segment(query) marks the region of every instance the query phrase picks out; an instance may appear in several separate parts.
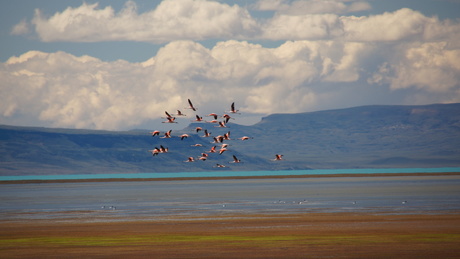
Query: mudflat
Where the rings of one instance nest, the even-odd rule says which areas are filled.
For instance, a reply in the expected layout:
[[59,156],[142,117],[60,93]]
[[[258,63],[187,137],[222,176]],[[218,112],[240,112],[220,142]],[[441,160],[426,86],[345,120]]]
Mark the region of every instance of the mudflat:
[[441,214],[420,214],[324,213],[254,214],[235,214],[215,215],[204,217],[179,217],[171,216],[155,220],[131,221],[125,218],[115,222],[79,222],[77,218],[68,222],[56,222],[52,220],[20,221],[0,221],[0,258],[7,258],[460,258],[460,212]]

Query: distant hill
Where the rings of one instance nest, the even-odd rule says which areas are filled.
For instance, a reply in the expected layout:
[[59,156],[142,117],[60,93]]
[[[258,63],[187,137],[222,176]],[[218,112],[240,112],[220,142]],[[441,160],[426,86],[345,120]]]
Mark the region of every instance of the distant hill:
[[[173,131],[171,140],[150,136],[149,130],[138,130],[118,132],[106,131],[5,126],[0,126],[0,175],[47,174],[158,172],[179,172],[225,170],[245,171],[250,170],[278,170],[332,168],[432,167],[443,167],[460,166],[460,104],[436,104],[420,106],[365,106],[343,109],[293,114],[275,114],[265,117],[257,124],[250,126],[244,126],[229,122],[228,128],[217,128],[208,123],[193,123],[179,131]],[[212,146],[212,138],[204,138],[202,132],[197,133],[193,130],[198,126],[206,128],[214,135],[222,135],[230,130],[231,140],[223,142],[229,144],[228,150],[221,155],[211,153],[208,160],[189,163],[183,162],[190,156],[197,157]],[[147,151],[160,146],[169,147],[169,152],[154,157]],[[276,153],[284,154],[285,161],[272,161]],[[231,164],[232,155],[236,155],[243,163]],[[182,140],[177,136],[187,132],[191,137]],[[247,135],[253,139],[243,141],[236,139]],[[225,164],[227,168],[215,168],[215,163]],[[193,147],[199,143],[203,147]]]

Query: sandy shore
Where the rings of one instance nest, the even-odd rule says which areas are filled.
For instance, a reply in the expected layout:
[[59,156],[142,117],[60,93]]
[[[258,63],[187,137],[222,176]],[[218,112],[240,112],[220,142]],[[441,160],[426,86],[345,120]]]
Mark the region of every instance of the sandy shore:
[[106,223],[58,223],[50,221],[22,222],[0,222],[0,258],[7,258],[460,258],[460,213],[437,215],[404,215],[328,213],[301,213],[303,214],[250,215],[244,214],[217,216],[206,218],[182,218],[172,217],[154,221],[125,221]]

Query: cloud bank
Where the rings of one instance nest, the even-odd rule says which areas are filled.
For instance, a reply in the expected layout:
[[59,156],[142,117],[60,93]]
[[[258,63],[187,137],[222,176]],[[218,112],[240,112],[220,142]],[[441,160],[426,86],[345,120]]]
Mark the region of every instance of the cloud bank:
[[[251,9],[276,11],[272,18],[256,19],[243,7],[207,1],[182,1],[168,0],[161,3],[153,10],[139,14],[134,2],[127,2],[123,9],[116,13],[110,6],[101,8],[96,4],[82,4],[47,17],[38,10],[30,23],[23,20],[12,29],[15,34],[27,33],[33,28],[42,41],[111,41],[115,40],[167,42],[153,57],[146,57],[146,62],[134,63],[121,60],[108,62],[89,56],[76,56],[63,52],[46,53],[37,51],[30,51],[0,64],[0,94],[2,98],[0,105],[0,123],[24,125],[33,122],[60,127],[106,129],[131,129],[164,116],[164,110],[172,112],[185,107],[188,98],[192,99],[202,115],[212,112],[222,113],[234,101],[244,114],[292,113],[369,104],[421,104],[443,102],[460,102],[460,26],[458,22],[429,17],[410,9],[401,9],[394,12],[359,17],[343,15],[350,12],[369,9],[369,5],[362,1],[259,1]],[[285,42],[274,49],[250,42],[256,40],[278,40]],[[196,41],[213,38],[220,39],[213,47],[206,47]],[[300,8],[307,3],[313,8]]]
[[447,21],[440,21],[435,17],[426,17],[420,13],[406,8],[390,13],[368,16],[340,16],[341,13],[366,10],[370,8],[369,3],[362,1],[320,1],[316,0],[298,1],[260,1],[251,7],[256,10],[276,10],[274,17],[263,19],[257,19],[251,15],[249,10],[237,5],[232,6],[222,3],[211,1],[185,0],[164,0],[155,9],[142,13],[138,12],[136,4],[131,1],[126,2],[125,7],[117,13],[110,5],[102,8],[97,4],[84,3],[78,7],[69,7],[63,11],[46,17],[38,8],[30,24],[23,20],[12,29],[13,34],[26,34],[32,26],[36,34],[44,42],[62,41],[81,42],[114,41],[142,41],[156,43],[165,43],[177,40],[235,39],[240,40],[295,40],[338,39],[350,41],[395,41],[405,39],[421,39],[431,41],[439,41],[441,37],[451,37],[453,32],[458,37],[460,27],[458,23]]
[[[41,121],[50,122],[53,126],[104,129],[126,129],[163,116],[165,110],[173,112],[186,106],[186,98],[191,98],[197,106],[202,106],[199,112],[223,112],[231,102],[236,101],[242,112],[263,114],[305,112],[323,107],[330,108],[366,104],[381,100],[388,102],[392,92],[405,90],[404,101],[414,103],[437,102],[460,102],[460,49],[451,50],[446,43],[413,43],[402,46],[390,47],[384,52],[374,44],[366,43],[322,41],[289,41],[277,48],[265,48],[260,45],[231,40],[218,43],[215,47],[209,49],[194,41],[174,41],[160,49],[156,56],[142,63],[132,63],[125,61],[105,62],[89,56],[77,57],[64,52],[48,53],[33,51],[11,58],[0,66],[1,82],[1,95],[5,97],[0,105],[1,119],[7,121],[19,117],[33,117]],[[381,62],[374,62],[377,55]]]

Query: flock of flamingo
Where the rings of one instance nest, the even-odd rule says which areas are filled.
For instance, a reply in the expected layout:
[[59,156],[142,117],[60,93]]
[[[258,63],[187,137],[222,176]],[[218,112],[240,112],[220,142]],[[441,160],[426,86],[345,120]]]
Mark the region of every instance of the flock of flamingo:
[[[212,136],[210,132],[202,127],[197,127],[193,130],[197,132],[203,131],[204,133],[203,138],[211,137],[213,141],[209,143],[215,144],[208,151],[202,152],[200,156],[196,158],[192,156],[188,157],[184,162],[206,161],[210,158],[209,153],[217,153],[221,155],[228,150],[229,144],[223,142],[231,139],[230,136],[230,131],[222,135]],[[232,117],[228,114],[224,114],[221,116],[215,113],[211,113],[205,116],[213,119],[208,121],[196,114],[194,122],[215,124],[214,127],[223,128],[227,128],[227,124]],[[177,109],[177,113],[172,115],[165,110],[166,120],[162,123],[178,123],[175,116],[188,116]],[[163,153],[168,153],[169,149],[160,144],[160,148],[156,147],[152,150],[148,150],[154,157]],[[158,136],[165,139],[172,138],[172,130],[164,132],[162,137],[162,132],[156,130],[150,133],[152,137]],[[233,101],[230,111],[226,111],[231,114],[240,114],[238,110],[235,109],[235,104]],[[184,109],[190,109],[196,112],[197,110],[189,98],[188,101],[188,106]],[[233,160],[227,163],[241,163],[242,161],[232,154]],[[283,155],[279,154],[275,154],[273,161],[283,160]],[[238,140],[245,141],[253,138],[252,137],[245,136],[238,138]],[[183,140],[189,137],[189,135],[185,133],[177,137]],[[226,167],[225,165],[217,163],[214,167],[221,168]],[[194,144],[193,147],[202,147],[202,144]],[[219,117],[223,120],[218,120]]]

